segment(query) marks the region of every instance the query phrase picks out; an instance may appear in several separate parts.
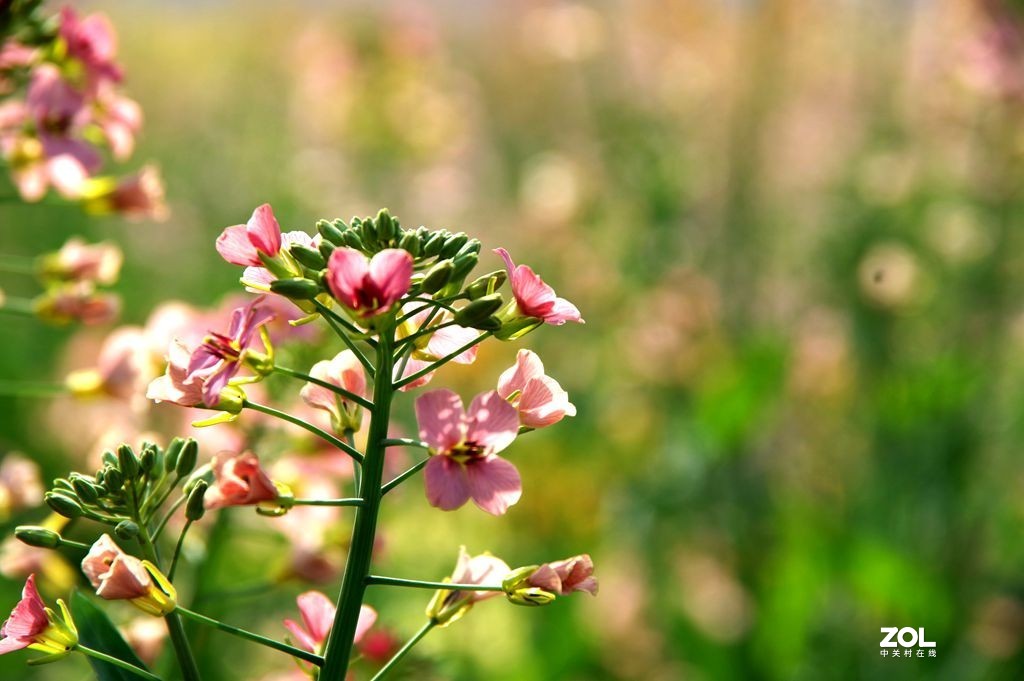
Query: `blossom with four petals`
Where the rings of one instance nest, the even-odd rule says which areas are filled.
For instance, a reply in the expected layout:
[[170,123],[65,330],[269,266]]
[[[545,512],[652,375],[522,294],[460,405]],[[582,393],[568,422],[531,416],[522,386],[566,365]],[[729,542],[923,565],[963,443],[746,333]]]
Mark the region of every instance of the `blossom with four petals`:
[[[326,595],[317,591],[310,591],[299,595],[296,600],[302,621],[302,625],[290,619],[284,620],[284,625],[295,638],[296,643],[308,651],[321,654],[333,624],[336,611],[335,605]],[[378,613],[371,607],[362,604],[357,622],[353,643],[359,643],[376,621]]]
[[48,661],[67,654],[78,644],[78,634],[64,601],[56,601],[60,610],[60,616],[45,605],[35,585],[35,574],[29,576],[23,588],[22,597],[0,630],[0,655],[26,648],[48,653],[50,658],[41,658]]
[[568,394],[555,379],[545,375],[543,363],[535,352],[522,348],[517,355],[516,364],[505,371],[499,376],[497,392],[517,409],[521,425],[535,429],[549,426],[559,421],[565,416],[575,416],[576,412],[575,406],[569,401]]
[[261,255],[272,258],[280,252],[282,244],[281,228],[269,204],[263,204],[256,208],[246,224],[227,227],[216,240],[216,251],[229,263],[244,266],[263,267]]
[[235,454],[225,452],[215,456],[212,462],[214,481],[205,494],[204,505],[209,509],[231,506],[252,505],[279,498],[279,491],[273,482],[260,466],[258,457],[250,452]]
[[524,316],[539,319],[548,324],[561,325],[569,321],[584,323],[579,310],[570,302],[563,298],[557,297],[552,287],[547,284],[527,265],[515,265],[506,249],[500,248],[494,250],[504,261],[508,272],[509,280],[518,310]]
[[382,250],[369,259],[361,252],[353,248],[341,247],[333,251],[328,261],[327,282],[332,293],[339,302],[361,318],[367,319],[388,311],[409,289],[413,270],[413,258],[406,250],[392,248]]
[[[357,431],[361,428],[362,418],[361,407],[338,393],[315,383],[308,383],[301,389],[300,396],[309,406],[326,411],[330,415],[332,427],[335,432]],[[360,397],[364,397],[367,389],[367,382],[363,367],[356,355],[350,349],[341,352],[332,359],[317,362],[310,371],[310,376],[334,385]]]

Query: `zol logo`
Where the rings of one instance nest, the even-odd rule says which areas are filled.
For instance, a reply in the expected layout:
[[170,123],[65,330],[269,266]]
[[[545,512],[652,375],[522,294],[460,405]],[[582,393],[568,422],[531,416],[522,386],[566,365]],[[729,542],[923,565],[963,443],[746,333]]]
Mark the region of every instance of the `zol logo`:
[[882,657],[889,655],[887,648],[900,648],[904,649],[902,653],[898,649],[890,652],[892,657],[914,657],[925,657],[924,649],[928,649],[927,657],[936,657],[936,642],[926,640],[924,628],[900,627],[883,627],[879,630],[884,636],[880,643]]

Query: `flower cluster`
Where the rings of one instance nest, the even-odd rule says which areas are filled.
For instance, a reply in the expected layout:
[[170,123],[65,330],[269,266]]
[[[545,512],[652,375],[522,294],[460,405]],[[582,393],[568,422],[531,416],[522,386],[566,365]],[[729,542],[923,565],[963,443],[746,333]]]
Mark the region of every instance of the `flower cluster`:
[[120,178],[100,174],[106,155],[120,162],[130,158],[143,120],[139,105],[119,92],[123,74],[117,59],[116,38],[113,27],[103,15],[95,14],[83,17],[70,7],[64,7],[52,21],[40,15],[39,9],[12,15],[14,26],[0,47],[0,96],[6,99],[0,106],[0,152],[21,199],[31,202],[40,201],[52,187],[63,199],[79,202],[90,213],[118,213],[134,218],[164,218],[163,184],[155,168],[149,166]]

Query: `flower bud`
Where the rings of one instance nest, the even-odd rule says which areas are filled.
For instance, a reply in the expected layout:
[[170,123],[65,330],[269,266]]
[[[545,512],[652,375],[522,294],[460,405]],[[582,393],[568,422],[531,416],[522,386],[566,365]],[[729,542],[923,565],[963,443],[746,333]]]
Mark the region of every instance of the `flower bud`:
[[451,281],[461,283],[470,272],[474,269],[478,262],[479,256],[473,252],[466,254],[458,255],[453,259],[454,269]]
[[333,242],[323,239],[319,245],[318,249],[321,256],[324,260],[326,262],[330,257],[333,252],[337,247]]
[[205,512],[204,499],[209,483],[205,480],[199,479],[194,485],[188,495],[185,512],[187,520],[194,522],[200,520],[203,516]]
[[456,259],[470,255],[479,255],[482,247],[482,244],[479,239],[472,238],[461,247],[454,257]]
[[114,494],[118,492],[122,489],[124,482],[124,476],[118,468],[112,466],[108,466],[104,468],[103,482],[104,486],[108,493]]
[[125,540],[130,540],[138,536],[140,529],[137,523],[131,520],[123,520],[115,526],[114,531],[115,535],[120,539]]
[[15,537],[23,543],[32,546],[42,548],[57,548],[61,542],[61,538],[59,533],[44,527],[38,526],[18,526],[15,530]]
[[466,287],[465,291],[470,300],[475,300],[479,298],[493,293],[504,284],[507,278],[507,273],[503,270],[496,270],[496,271],[483,275],[479,277]]
[[106,491],[98,488],[93,484],[82,477],[74,477],[71,481],[72,486],[77,497],[83,502],[87,504],[94,504],[98,502],[101,494]]
[[180,454],[186,443],[186,439],[179,437],[175,437],[170,442],[165,450],[164,461],[164,470],[169,473],[175,470]]
[[455,313],[453,320],[458,325],[472,328],[476,328],[481,324],[486,322],[503,304],[501,293],[493,293],[476,299]]
[[365,252],[366,248],[364,241],[356,231],[353,230],[349,230],[344,233],[343,245]]
[[320,285],[315,281],[301,277],[292,278],[278,279],[271,282],[270,287],[271,291],[278,294],[293,300],[310,300],[316,297],[321,291]]
[[70,481],[64,478],[58,478],[54,480],[52,486],[54,490],[64,490],[73,492],[73,487]]
[[104,465],[109,465],[114,467],[118,466],[118,460],[116,454],[109,450],[105,450],[101,456],[101,460]]
[[438,291],[448,283],[454,270],[454,265],[451,260],[442,260],[428,270],[420,284],[420,290],[425,293],[432,294]]
[[139,462],[132,449],[128,444],[122,444],[117,448],[118,466],[126,480],[132,480],[136,478],[139,472]]
[[66,518],[72,519],[83,515],[83,509],[80,503],[76,500],[67,495],[51,491],[44,494],[44,500],[53,511]]
[[326,267],[326,262],[322,254],[317,250],[303,244],[294,243],[290,246],[289,251],[293,258],[300,264],[313,270],[321,270]]
[[344,238],[342,228],[326,220],[318,220],[316,224],[317,230],[326,242],[329,242],[336,246],[340,246],[344,244]]
[[147,475],[151,474],[154,470],[156,468],[158,451],[154,445],[147,443],[143,448],[139,459],[141,472]]
[[181,479],[189,475],[195,467],[198,459],[198,444],[196,440],[192,438],[188,438],[184,443],[181,449],[175,471],[176,475]]
[[420,255],[420,240],[418,235],[416,232],[406,231],[402,236],[399,242],[399,248],[403,249],[410,253],[415,259]]
[[432,257],[438,255],[447,238],[447,234],[442,231],[438,231],[428,238],[424,244],[422,250],[422,255],[425,257]]
[[441,259],[448,258],[453,258],[468,241],[470,236],[463,232],[459,232],[446,239],[438,255]]
[[390,214],[387,208],[382,208],[378,213],[375,220],[377,228],[377,238],[382,242],[389,242],[398,235],[398,227],[397,222]]

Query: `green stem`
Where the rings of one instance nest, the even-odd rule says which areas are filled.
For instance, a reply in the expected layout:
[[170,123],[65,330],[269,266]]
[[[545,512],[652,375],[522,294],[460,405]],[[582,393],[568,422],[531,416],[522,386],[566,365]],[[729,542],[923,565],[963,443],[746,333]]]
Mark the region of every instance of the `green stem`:
[[231,625],[179,606],[176,611],[187,617],[203,624],[262,645],[275,649],[316,665],[323,665],[323,657],[287,644]]
[[345,331],[341,326],[352,326],[327,307],[318,301],[312,300],[313,303],[324,318],[349,349],[351,350],[372,378],[375,370],[372,364]]
[[0,255],[0,271],[16,274],[23,274],[35,276],[39,273],[38,261],[34,258],[8,255]]
[[288,501],[291,506],[360,506],[364,501],[360,498],[341,498],[337,499],[295,499]]
[[357,461],[362,462],[364,457],[357,449],[331,434],[299,418],[265,405],[244,400],[243,406],[275,417],[300,427],[320,437],[344,452]]
[[67,386],[63,384],[58,384],[38,383],[14,381],[0,381],[0,395],[30,398],[46,398],[69,393]]
[[131,673],[151,681],[162,681],[160,677],[153,674],[135,665],[115,657],[94,649],[90,648],[79,643],[73,649],[86,655],[121,668]]
[[172,516],[187,500],[187,496],[183,495],[170,507],[152,534],[154,540],[158,539]]
[[331,383],[292,369],[276,365],[273,371],[286,375],[320,386],[333,392],[345,399],[367,409],[372,409],[372,403],[364,398],[341,387]]
[[366,580],[368,585],[383,585],[439,590],[474,591],[488,591],[501,592],[505,590],[499,585],[464,584],[455,583],[428,581],[407,579],[373,575],[369,575]]
[[173,582],[175,572],[181,550],[187,533],[193,523],[193,520],[187,520],[180,534],[173,553],[169,569],[167,575],[168,580]]
[[429,460],[429,458],[421,461],[415,464],[405,471],[387,483],[383,485],[381,491],[382,495],[386,494],[410,477],[420,471],[426,464]]
[[353,645],[354,636],[366,587],[366,578],[369,572],[382,493],[381,486],[386,447],[384,442],[388,435],[391,405],[394,393],[392,383],[394,326],[386,322],[382,325],[377,352],[373,397],[374,405],[371,414],[366,451],[359,492],[364,502],[357,509],[350,550],[334,622],[325,649],[325,659],[320,678],[332,681],[343,679],[348,668]]
[[7,297],[0,304],[0,313],[4,312],[15,315],[21,316],[36,317],[35,305],[32,300],[28,299]]
[[394,383],[393,388],[398,389],[418,379],[419,378],[436,370],[492,335],[493,331],[488,331],[483,333],[475,339],[423,369],[408,376]]
[[370,681],[382,681],[390,672],[408,653],[436,624],[432,621],[427,621],[416,634],[405,643],[402,647],[380,670]]

